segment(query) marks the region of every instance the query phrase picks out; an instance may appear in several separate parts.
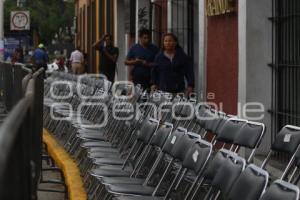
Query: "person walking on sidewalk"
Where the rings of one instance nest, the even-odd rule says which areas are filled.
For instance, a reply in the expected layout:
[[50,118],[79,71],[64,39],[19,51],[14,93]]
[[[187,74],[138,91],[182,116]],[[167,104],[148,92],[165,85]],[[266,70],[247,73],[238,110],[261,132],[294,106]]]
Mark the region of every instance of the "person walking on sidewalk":
[[108,34],[105,34],[101,40],[93,44],[93,46],[95,49],[100,51],[100,57],[101,55],[100,64],[100,73],[104,74],[108,79],[110,81],[113,83],[114,81],[116,69],[117,61],[119,54],[119,49],[113,46],[112,40],[112,36]]
[[151,73],[151,67],[152,69],[154,59],[159,50],[155,45],[151,44],[150,39],[150,31],[146,29],[141,29],[139,32],[139,43],[132,46],[127,56],[125,63],[128,67],[128,73],[129,75],[128,80],[133,82],[135,84],[140,84],[143,88],[144,89],[150,89]]
[[84,57],[82,53],[81,54],[80,50],[78,46],[75,51],[72,52],[69,61],[70,59],[70,63],[72,67],[72,71],[73,73],[78,75],[79,74],[83,74],[84,72]]
[[[189,97],[193,91],[194,85],[194,73],[193,66],[189,58],[184,51],[178,44],[178,40],[176,36],[171,33],[166,33],[163,38],[163,47],[156,57],[154,62],[154,66],[152,72],[151,80],[152,84],[151,89],[152,91],[158,89],[167,92],[175,94],[187,92],[186,93]],[[185,78],[187,83],[187,87],[186,89]]]
[[[37,49],[34,52],[32,57],[34,66],[34,70],[37,70],[41,68],[44,68],[44,73],[46,72],[47,68],[47,64],[49,61],[48,55],[46,51],[45,47],[42,43],[40,44],[39,44]],[[45,73],[44,76],[45,78]]]

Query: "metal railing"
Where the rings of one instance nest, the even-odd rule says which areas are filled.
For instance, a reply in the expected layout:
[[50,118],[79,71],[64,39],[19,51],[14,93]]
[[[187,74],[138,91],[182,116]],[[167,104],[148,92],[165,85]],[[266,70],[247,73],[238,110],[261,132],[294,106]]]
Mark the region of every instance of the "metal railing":
[[33,74],[21,66],[13,66],[8,64],[0,63],[0,77],[1,84],[0,89],[2,94],[1,96],[4,103],[9,111],[5,119],[0,127],[0,199],[10,199],[14,200],[29,199],[37,199],[37,187],[39,180],[41,167],[42,143],[42,129],[43,83],[43,69],[40,70]]
[[[299,25],[300,21],[299,15],[300,13],[300,2],[297,0],[288,0],[284,1],[278,0],[273,0],[273,16],[271,20],[273,23],[273,61],[271,65],[273,72],[273,106],[271,112],[273,115],[273,133],[278,132],[285,124],[300,125],[300,49],[300,37],[299,39],[300,29]],[[273,134],[273,139],[276,137]]]
[[21,66],[6,64],[7,63],[2,63],[0,69],[0,80],[1,84],[0,85],[1,95],[1,99],[5,106],[8,111],[11,110],[14,105],[21,99],[22,81],[22,71]]
[[[270,66],[272,69],[272,108],[270,112],[272,115],[272,141],[274,141],[277,134],[282,127],[288,124],[299,126],[300,124],[300,49],[300,37],[299,39],[300,30],[299,26],[300,20],[299,16],[300,12],[300,2],[297,0],[287,0],[283,1],[279,0],[272,0],[273,8],[273,15],[270,19],[273,24],[273,42],[272,46],[273,56],[273,60]],[[289,160],[289,156],[283,154],[274,155],[280,160],[285,161]]]

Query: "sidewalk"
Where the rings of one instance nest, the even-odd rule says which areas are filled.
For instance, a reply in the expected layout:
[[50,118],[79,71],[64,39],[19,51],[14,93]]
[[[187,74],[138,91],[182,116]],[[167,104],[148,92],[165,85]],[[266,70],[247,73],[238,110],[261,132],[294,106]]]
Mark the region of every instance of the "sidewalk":
[[[272,179],[275,178],[280,178],[287,164],[283,162],[278,161],[271,158],[268,165],[267,166],[267,170],[270,174],[270,176]],[[262,163],[265,158],[264,156],[256,156],[254,159],[254,164],[258,165],[256,166],[261,166]]]
[[[277,179],[280,179],[284,171],[284,170],[288,163],[286,162],[281,161],[277,160],[271,158],[268,165],[267,166],[267,170],[269,173],[271,180],[273,181]],[[265,158],[264,156],[256,156],[254,159],[254,164],[261,166],[262,163]],[[300,187],[300,183],[299,182],[297,186]]]
[[[50,192],[38,191],[38,200],[65,200],[64,195],[63,193],[56,193]],[[39,189],[49,189],[58,190],[62,190],[64,189],[63,187],[56,184],[40,184],[39,187]],[[46,180],[53,180],[60,179],[60,175],[58,173],[50,172],[43,172],[44,178]],[[49,168],[49,167],[45,161],[43,161],[43,168]]]

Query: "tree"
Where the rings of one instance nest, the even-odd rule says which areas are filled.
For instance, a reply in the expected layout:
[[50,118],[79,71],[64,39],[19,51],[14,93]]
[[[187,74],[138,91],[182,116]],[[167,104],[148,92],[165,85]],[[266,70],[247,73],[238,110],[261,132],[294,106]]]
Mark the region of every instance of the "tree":
[[27,0],[27,3],[21,8],[17,7],[17,0],[6,0],[4,6],[5,14],[4,12],[5,18],[5,24],[6,30],[9,30],[10,22],[10,11],[15,10],[29,10],[31,17],[31,28],[37,31],[40,37],[40,41],[46,44],[50,43],[54,37],[56,33],[58,33],[60,28],[72,27],[73,23],[74,11],[74,5],[73,1],[53,0]]

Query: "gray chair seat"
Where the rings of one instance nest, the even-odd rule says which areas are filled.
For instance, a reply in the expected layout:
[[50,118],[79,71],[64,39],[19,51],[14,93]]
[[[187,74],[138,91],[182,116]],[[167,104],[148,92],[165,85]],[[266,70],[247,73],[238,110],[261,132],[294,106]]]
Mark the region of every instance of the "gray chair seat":
[[87,131],[96,131],[103,132],[104,130],[104,128],[94,127],[87,127],[89,128],[85,127],[81,127],[77,130],[80,131],[78,130]]
[[103,147],[94,147],[88,150],[89,153],[95,152],[108,153],[119,153],[119,150],[115,148]]
[[133,170],[131,166],[126,166],[123,170],[122,167],[124,166],[120,165],[102,165],[104,166],[100,166],[96,169],[111,170],[121,170],[129,172],[132,172]]
[[88,133],[88,132],[86,133],[81,133],[76,136],[83,139],[101,140],[105,140],[108,138],[105,136],[100,132]]
[[113,185],[107,185],[106,188],[110,193],[117,194],[136,195],[140,195],[151,196],[154,191],[155,188],[147,186],[140,185],[136,185],[120,184],[117,184]]
[[98,134],[103,135],[104,134],[104,130],[102,129],[103,130],[99,129],[101,130],[97,129],[79,129],[77,132],[80,134],[87,134],[96,135],[100,135]]
[[99,165],[123,165],[123,164],[125,161],[125,159],[117,158],[99,158],[94,160],[94,164]]
[[93,153],[93,152],[89,154],[89,157],[93,159],[104,158],[120,158],[120,154],[115,152],[103,152],[105,153],[101,152],[97,152]]
[[82,143],[81,146],[81,147],[86,148],[96,148],[107,147],[105,148],[109,147],[112,147],[112,144],[108,142],[102,141],[97,141],[93,140],[91,141],[87,141]]
[[90,171],[90,173],[92,176],[99,177],[128,177],[131,175],[131,172],[127,171],[117,170],[110,169],[112,170],[106,169],[94,169]]
[[139,178],[122,177],[104,177],[101,179],[101,183],[105,185],[116,184],[123,184],[138,185],[142,185],[144,183],[145,179]]

